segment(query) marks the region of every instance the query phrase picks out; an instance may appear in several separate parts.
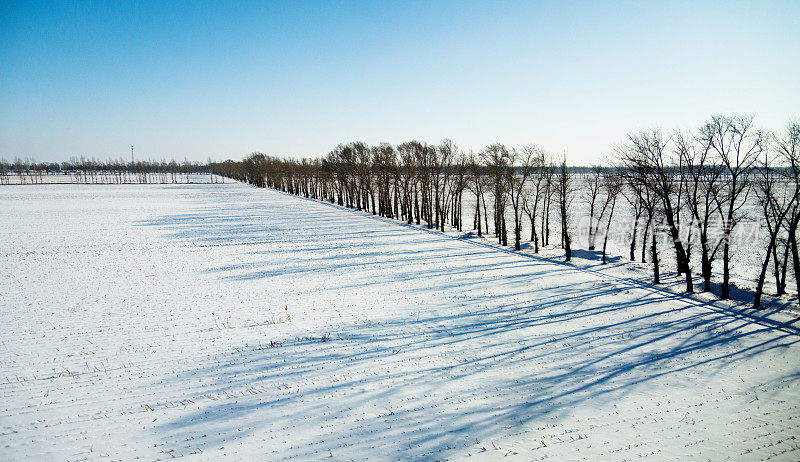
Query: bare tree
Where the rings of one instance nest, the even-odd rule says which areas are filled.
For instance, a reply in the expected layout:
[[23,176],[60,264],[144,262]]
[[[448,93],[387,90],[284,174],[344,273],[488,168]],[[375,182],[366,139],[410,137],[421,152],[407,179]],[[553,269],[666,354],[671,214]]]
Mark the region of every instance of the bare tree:
[[787,215],[796,204],[798,197],[798,190],[794,188],[787,188],[783,183],[784,179],[781,170],[773,167],[773,161],[766,152],[762,161],[759,166],[759,174],[756,181],[755,191],[759,201],[763,218],[768,231],[769,241],[758,280],[753,304],[754,308],[760,308],[766,274],[771,257],[773,257],[776,271],[779,263],[775,257],[777,254],[776,249],[780,232]]
[[417,172],[417,183],[419,187],[418,195],[416,189],[414,197],[415,207],[417,212],[416,219],[417,224],[420,224],[420,220],[424,220],[428,229],[434,228],[433,208],[434,202],[431,179],[434,173],[434,166],[433,164],[436,153],[435,147],[427,145],[426,143],[412,142],[413,150],[416,162]]
[[392,193],[392,180],[395,176],[396,164],[396,153],[393,146],[387,143],[381,143],[380,145],[372,147],[373,162],[373,166],[376,179],[378,194],[379,215],[390,218],[394,217],[394,203]]
[[443,232],[446,219],[447,190],[452,174],[453,167],[452,163],[459,150],[453,141],[449,139],[445,139],[432,153],[431,157],[432,161],[432,171],[431,175],[435,198],[435,219],[438,228]]
[[506,220],[505,213],[506,209],[507,187],[507,169],[510,162],[510,154],[507,148],[502,144],[497,143],[489,146],[480,152],[484,164],[487,168],[494,199],[494,212],[495,234],[498,238],[500,244],[504,246],[508,245]]
[[470,151],[468,159],[469,169],[471,175],[467,183],[467,187],[474,193],[475,197],[474,227],[477,231],[478,236],[482,236],[481,207],[481,202],[484,195],[485,179],[482,173],[482,166],[479,157]]
[[399,178],[401,185],[402,215],[408,224],[412,224],[414,219],[414,211],[415,201],[413,200],[416,189],[416,176],[417,164],[415,154],[415,145],[411,142],[403,143],[397,146],[400,164],[399,171]]
[[355,142],[350,145],[350,149],[352,150],[355,167],[356,191],[356,208],[359,210],[370,211],[370,202],[372,206],[372,215],[376,214],[374,198],[373,183],[373,170],[371,150],[364,142]]
[[590,173],[586,179],[586,185],[585,189],[587,202],[589,206],[589,219],[588,250],[592,251],[595,250],[595,240],[597,231],[603,216],[595,218],[597,201],[600,194],[603,181],[603,168],[597,165],[593,165]]
[[555,161],[548,161],[543,172],[545,176],[544,185],[542,213],[542,239],[545,246],[549,245],[550,229],[550,211],[553,197],[556,191],[555,185],[556,179],[556,166]]
[[[594,166],[588,180],[588,186],[589,194],[587,198],[590,202],[589,243],[589,250],[595,250],[597,236],[604,218],[609,208],[616,199],[616,193],[613,197],[607,193],[609,192],[607,185],[616,183],[613,178],[609,179],[605,173],[603,168],[599,166]],[[613,192],[618,193],[618,191]]]
[[646,249],[648,248],[647,237],[650,230],[651,243],[650,246],[653,271],[653,282],[657,284],[660,283],[660,271],[657,244],[656,224],[655,224],[659,200],[656,194],[642,182],[647,175],[643,173],[624,169],[619,171],[636,196],[636,202],[641,206],[643,215],[646,217],[645,224],[642,236],[641,261],[645,262]]
[[566,162],[566,156],[563,156],[559,169],[557,178],[555,183],[558,196],[562,232],[561,233],[562,241],[565,251],[565,261],[571,261],[571,238],[569,230],[570,224],[569,208],[571,204],[573,196],[573,188]]
[[673,242],[676,255],[676,261],[680,274],[685,274],[686,292],[693,292],[693,283],[689,260],[680,235],[676,218],[680,212],[674,204],[674,199],[680,188],[680,181],[675,174],[675,169],[671,167],[666,151],[667,143],[660,130],[655,130],[629,135],[627,146],[618,149],[621,169],[627,173],[633,182],[650,191],[659,201],[664,220]]
[[730,297],[730,239],[733,230],[743,216],[743,208],[747,202],[748,195],[751,190],[750,177],[754,165],[764,150],[765,137],[763,131],[753,128],[753,116],[714,116],[700,131],[700,138],[710,145],[716,155],[716,160],[722,164],[724,173],[724,181],[716,198],[722,222],[723,278],[721,289],[721,298],[726,299]]
[[532,160],[533,163],[532,168],[530,186],[524,195],[523,206],[524,212],[529,218],[531,229],[531,236],[530,240],[534,243],[534,252],[539,253],[539,235],[536,222],[540,203],[542,203],[542,215],[544,215],[544,199],[547,176],[547,172],[549,167],[546,153],[540,149]]
[[525,195],[525,187],[533,170],[536,157],[541,149],[532,145],[527,145],[520,150],[512,149],[506,169],[506,176],[507,192],[511,203],[514,216],[514,224],[515,250],[521,250],[521,235],[522,205]]
[[800,291],[800,254],[798,250],[797,231],[800,220],[800,122],[795,122],[788,125],[783,135],[773,137],[778,153],[783,163],[788,166],[786,173],[786,188],[793,191],[795,196],[798,197],[787,216],[785,223],[789,246],[791,250],[796,290]]
[[622,179],[616,175],[606,175],[603,180],[602,188],[605,194],[604,203],[609,204],[610,205],[603,242],[602,257],[602,264],[606,264],[607,258],[607,245],[616,202],[618,197],[621,192],[623,184]]
[[[631,232],[631,238],[629,251],[629,258],[631,261],[635,261],[635,253],[640,220],[645,210],[644,205],[641,199],[641,193],[635,189],[640,186],[628,183],[627,183],[628,189],[623,188],[621,192],[623,196],[633,212],[633,228]],[[643,238],[642,245],[646,247],[646,229]]]
[[711,290],[711,282],[713,262],[723,240],[711,241],[711,232],[714,225],[713,219],[719,211],[719,203],[717,199],[720,193],[722,170],[722,166],[713,162],[709,155],[711,147],[709,139],[699,138],[695,139],[676,131],[676,148],[678,155],[682,157],[684,166],[683,173],[686,177],[684,184],[686,191],[685,203],[692,216],[692,221],[698,232],[698,236],[701,252],[701,270],[704,282],[703,291],[707,292]]
[[462,231],[462,217],[463,207],[462,203],[463,193],[467,186],[467,174],[469,166],[467,158],[463,153],[459,152],[456,156],[453,162],[452,178],[449,196],[452,203],[451,208],[451,215],[452,213],[451,223],[458,231]]

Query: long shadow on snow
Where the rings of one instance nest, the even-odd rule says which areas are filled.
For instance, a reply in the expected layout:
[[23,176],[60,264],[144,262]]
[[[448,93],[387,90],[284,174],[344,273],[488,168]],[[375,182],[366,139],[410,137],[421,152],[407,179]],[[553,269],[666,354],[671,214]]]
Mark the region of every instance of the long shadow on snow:
[[[537,269],[537,258],[520,257],[504,265],[524,266],[528,271],[500,280],[484,277],[498,266],[473,260],[497,255],[498,249],[475,242],[481,251],[436,250],[436,240],[452,239],[437,233],[419,240],[425,250],[404,252],[401,258],[392,258],[393,248],[371,238],[401,237],[412,239],[420,235],[419,228],[393,223],[362,231],[315,234],[314,229],[356,227],[359,221],[337,209],[328,209],[320,219],[307,217],[308,208],[268,215],[271,227],[258,224],[259,211],[246,204],[234,211],[209,208],[199,213],[171,216],[141,224],[167,228],[173,238],[222,243],[283,242],[289,237],[293,245],[273,251],[288,257],[298,249],[340,250],[329,241],[347,242],[345,264],[336,265],[336,255],[304,258],[304,265],[332,261],[332,268],[352,270],[366,267],[383,257],[383,264],[409,261],[415,269],[391,275],[390,281],[466,273],[466,280],[450,286],[438,280],[437,290],[471,286],[463,305],[446,314],[422,312],[381,323],[354,323],[313,339],[265,339],[264,345],[237,348],[203,368],[186,371],[164,380],[193,384],[196,392],[184,399],[221,401],[159,426],[160,430],[189,441],[205,433],[199,448],[204,449],[268,430],[282,434],[290,448],[280,448],[284,456],[306,457],[349,452],[392,444],[387,454],[437,458],[440,451],[486,442],[504,427],[556,422],[582,404],[613,402],[636,390],[639,384],[667,379],[698,368],[706,379],[724,371],[733,363],[798,343],[800,332],[793,322],[778,322],[766,314],[721,307],[662,291],[633,279],[598,276],[611,283],[600,281],[549,285],[547,296],[519,286],[549,271]],[[220,266],[207,271],[221,274],[272,265],[273,273],[268,269],[248,273],[257,278],[292,274],[292,268],[274,268],[274,262],[257,262],[252,264]],[[463,267],[431,270],[422,261],[434,251],[432,258],[459,257],[470,259]],[[506,284],[508,293],[482,295],[482,289],[495,289]],[[329,423],[345,418],[351,425],[336,427]],[[517,300],[536,293],[535,303]],[[797,383],[797,374],[782,379]],[[626,288],[643,288],[632,295]],[[293,273],[311,270],[301,267]]]
[[[702,377],[710,378],[737,361],[798,343],[800,337],[794,327],[777,330],[717,311],[701,310],[694,306],[648,310],[655,303],[673,300],[672,296],[642,295],[633,302],[581,307],[573,302],[580,292],[582,300],[601,300],[612,296],[616,289],[582,287],[562,289],[563,298],[533,307],[506,305],[452,315],[401,319],[376,325],[360,323],[340,328],[327,343],[317,339],[282,339],[282,347],[251,347],[234,350],[215,364],[179,374],[169,380],[202,383],[201,393],[183,399],[229,398],[161,426],[161,430],[183,439],[195,438],[200,431],[208,435],[201,446],[208,448],[279,425],[288,442],[311,431],[316,448],[300,445],[283,449],[285,455],[303,457],[347,450],[345,444],[365,449],[392,443],[391,454],[436,458],[440,451],[487,441],[504,427],[556,422],[584,403],[600,404],[617,401],[642,383],[663,379],[694,368],[702,368]],[[354,425],[331,432],[329,423],[348,418]],[[610,312],[625,313],[609,323],[606,318]],[[503,376],[493,373],[502,366]]]

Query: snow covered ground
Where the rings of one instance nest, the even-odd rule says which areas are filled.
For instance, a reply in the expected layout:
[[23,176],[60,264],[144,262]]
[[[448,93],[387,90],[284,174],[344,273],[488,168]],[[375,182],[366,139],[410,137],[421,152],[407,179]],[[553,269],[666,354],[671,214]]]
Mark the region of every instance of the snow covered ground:
[[56,185],[0,187],[0,382],[0,459],[163,459],[180,456],[319,460],[408,459],[629,459],[800,459],[800,330],[795,315],[769,310],[758,312],[700,298],[689,298],[644,284],[636,267],[626,264],[573,266],[496,248],[490,241],[429,231],[280,193],[236,184],[200,185]]

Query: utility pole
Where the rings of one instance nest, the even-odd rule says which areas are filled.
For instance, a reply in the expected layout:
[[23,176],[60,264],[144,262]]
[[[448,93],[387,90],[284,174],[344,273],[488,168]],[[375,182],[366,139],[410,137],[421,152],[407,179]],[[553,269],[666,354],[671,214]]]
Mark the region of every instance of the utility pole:
[[131,145],[131,162],[133,165],[134,161],[134,145]]

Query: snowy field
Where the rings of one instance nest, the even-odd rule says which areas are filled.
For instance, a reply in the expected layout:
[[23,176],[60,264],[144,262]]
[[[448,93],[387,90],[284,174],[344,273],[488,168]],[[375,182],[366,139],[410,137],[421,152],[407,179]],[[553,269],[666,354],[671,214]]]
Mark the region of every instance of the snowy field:
[[0,460],[166,459],[183,455],[212,460],[224,456],[251,460],[450,459],[575,460],[684,459],[799,460],[800,454],[800,331],[795,315],[769,310],[758,312],[700,298],[688,298],[643,284],[636,268],[623,262],[603,268],[574,266],[495,248],[491,241],[429,231],[268,190],[227,183],[199,185],[53,185],[0,187],[0,429]]

